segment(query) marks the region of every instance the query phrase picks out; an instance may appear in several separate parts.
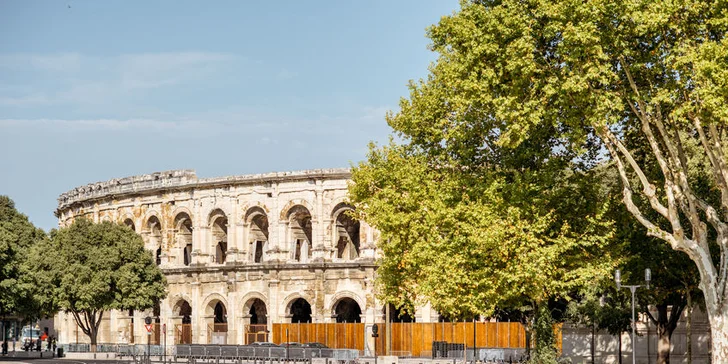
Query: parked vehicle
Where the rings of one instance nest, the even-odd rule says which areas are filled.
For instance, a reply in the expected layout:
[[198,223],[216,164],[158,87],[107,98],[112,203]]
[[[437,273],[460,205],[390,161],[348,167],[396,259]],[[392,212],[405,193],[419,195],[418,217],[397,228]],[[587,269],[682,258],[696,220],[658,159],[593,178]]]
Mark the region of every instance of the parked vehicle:
[[304,346],[300,343],[296,342],[286,342],[279,345],[282,347],[287,347],[291,348],[294,347],[300,347]]
[[274,343],[270,342],[255,342],[249,345],[255,346],[264,347],[280,347],[280,346]]
[[306,343],[302,345],[303,347],[307,348],[324,349],[328,349],[328,346],[325,345],[321,343],[315,342],[309,342],[311,343]]
[[37,344],[40,340],[41,333],[40,329],[31,328],[31,326],[25,326],[22,330],[20,340],[23,350],[34,350],[37,346]]

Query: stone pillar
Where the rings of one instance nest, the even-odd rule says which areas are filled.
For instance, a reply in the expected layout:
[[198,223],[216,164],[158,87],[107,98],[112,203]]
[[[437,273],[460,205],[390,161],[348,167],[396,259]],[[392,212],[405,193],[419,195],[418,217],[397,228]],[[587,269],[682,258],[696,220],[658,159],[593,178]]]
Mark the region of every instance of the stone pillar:
[[209,239],[208,240],[210,230],[208,226],[200,226],[194,231],[193,240],[195,235],[197,238],[196,240],[197,244],[193,243],[193,264],[200,264],[205,265],[210,263],[208,251],[209,249],[208,245]]
[[250,236],[250,230],[251,224],[247,221],[243,220],[240,224],[239,228],[240,230],[240,234],[242,237],[241,241],[241,245],[239,253],[240,257],[239,261],[248,263],[253,262],[253,251],[251,251]]
[[268,312],[269,318],[267,323],[268,327],[267,330],[272,333],[272,323],[281,323],[283,322],[279,316],[279,312],[281,312],[279,306],[279,299],[278,295],[279,287],[279,281],[276,279],[270,279],[268,283],[269,293],[268,291],[269,305]]
[[192,343],[197,344],[203,343],[207,343],[201,340],[202,338],[201,328],[203,319],[204,309],[201,305],[202,305],[200,294],[200,282],[193,282],[190,284],[192,287],[192,291],[191,300],[190,304],[192,309],[191,321],[192,339]]
[[119,315],[119,310],[110,310],[108,313],[109,319],[110,335],[109,342],[112,343],[119,344],[120,338],[120,328],[118,324],[117,316]]
[[238,241],[237,227],[238,211],[236,199],[231,198],[227,198],[229,204],[233,205],[229,210],[230,214],[227,218],[227,240],[226,263],[231,262],[237,261]]
[[93,208],[93,222],[98,223],[100,222],[99,217],[99,208],[98,203],[94,203]]
[[241,343],[237,339],[237,333],[240,326],[238,320],[239,315],[237,305],[238,299],[236,291],[236,278],[233,272],[228,276],[227,293],[226,299],[228,307],[226,307],[227,313],[227,336],[226,340],[228,345],[236,345]]
[[200,202],[196,200],[193,206],[193,216],[191,216],[193,229],[192,234],[192,242],[191,265],[196,265],[203,264],[202,257],[204,251],[205,237],[204,225],[202,222]]
[[279,187],[277,182],[273,182],[272,203],[271,213],[268,215],[269,225],[269,233],[267,245],[267,249],[265,249],[263,256],[263,261],[269,262],[270,261],[274,261],[279,259],[277,252],[280,251],[281,240],[285,239],[284,229],[281,225],[280,218],[280,213],[281,213],[278,199],[279,193]]
[[282,262],[286,262],[290,260],[290,245],[292,239],[290,235],[290,220],[285,220],[278,223],[279,237],[277,244],[276,251],[278,251],[278,256],[275,258]]

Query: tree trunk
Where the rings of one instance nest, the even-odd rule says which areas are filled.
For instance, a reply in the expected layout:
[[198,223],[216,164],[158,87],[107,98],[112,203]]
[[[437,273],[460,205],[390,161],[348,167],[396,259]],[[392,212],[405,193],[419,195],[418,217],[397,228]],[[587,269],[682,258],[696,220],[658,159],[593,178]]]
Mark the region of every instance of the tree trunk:
[[591,363],[595,364],[595,332],[596,324],[592,322],[591,329],[591,341],[590,345]]
[[658,339],[657,342],[657,364],[670,364],[670,358],[671,336],[672,332],[663,325],[658,325],[657,328]]
[[708,312],[711,331],[711,353],[712,363],[728,363],[728,307],[725,306],[720,310],[708,308]]
[[622,333],[618,334],[618,363],[621,364],[622,364]]
[[73,315],[78,327],[90,338],[90,348],[91,352],[96,352],[97,346],[97,338],[99,326],[100,326],[104,311],[81,311],[69,310]]
[[692,335],[691,331],[692,309],[692,302],[690,289],[688,286],[687,293],[687,316],[686,329],[686,333],[687,349],[686,347],[687,364],[692,364]]
[[90,335],[89,333],[90,343],[90,351],[94,353],[98,352],[97,351],[97,339],[98,331],[97,327],[92,326],[90,329]]
[[676,327],[682,312],[686,305],[684,299],[679,301],[673,301],[669,316],[668,315],[668,303],[664,302],[655,306],[657,310],[657,318],[654,317],[647,311],[648,316],[655,325],[658,338],[657,343],[657,359],[656,364],[670,364],[671,337]]

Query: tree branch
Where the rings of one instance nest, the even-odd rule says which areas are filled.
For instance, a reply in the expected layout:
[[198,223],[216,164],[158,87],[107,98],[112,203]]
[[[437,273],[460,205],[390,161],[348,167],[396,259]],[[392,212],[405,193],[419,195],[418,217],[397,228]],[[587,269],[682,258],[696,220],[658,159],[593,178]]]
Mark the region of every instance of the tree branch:
[[[725,161],[720,146],[720,140],[715,140],[712,144],[708,139],[700,120],[697,116],[692,116],[693,123],[698,133],[701,144],[707,155],[712,167],[714,176],[718,186],[721,190],[723,208],[728,209],[728,170],[725,166]],[[717,136],[717,130],[714,134],[711,130],[711,134]],[[716,154],[720,154],[717,157]]]
[[90,332],[87,326],[84,325],[84,322],[77,311],[73,309],[69,309],[73,315],[78,327],[80,327],[84,334],[89,335],[90,335]]

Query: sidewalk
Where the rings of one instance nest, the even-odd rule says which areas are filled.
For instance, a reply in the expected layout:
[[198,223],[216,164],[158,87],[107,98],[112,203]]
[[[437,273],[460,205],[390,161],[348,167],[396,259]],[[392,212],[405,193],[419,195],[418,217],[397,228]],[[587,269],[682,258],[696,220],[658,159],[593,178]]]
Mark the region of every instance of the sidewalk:
[[49,351],[44,351],[40,352],[36,351],[9,351],[7,355],[0,354],[0,360],[4,358],[45,358],[43,359],[49,358],[54,358],[53,352]]

